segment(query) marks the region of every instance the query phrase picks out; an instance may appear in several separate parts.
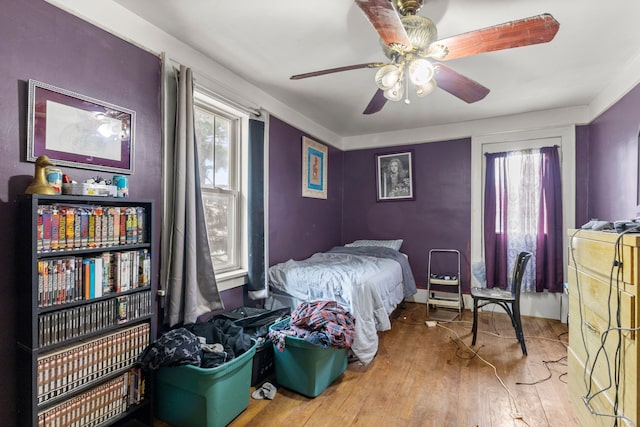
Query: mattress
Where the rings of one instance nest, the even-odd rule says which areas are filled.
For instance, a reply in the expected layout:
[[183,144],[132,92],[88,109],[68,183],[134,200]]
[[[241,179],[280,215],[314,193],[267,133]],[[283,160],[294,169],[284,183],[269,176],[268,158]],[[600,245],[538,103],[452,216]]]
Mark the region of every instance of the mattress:
[[271,292],[264,306],[269,310],[287,306],[294,311],[301,302],[320,300],[335,300],[349,311],[356,320],[356,336],[351,350],[361,362],[368,364],[377,353],[378,339],[377,332],[391,329],[389,315],[406,296],[415,293],[415,283],[405,257],[393,250],[385,248],[345,248],[339,247],[327,252],[317,253],[309,258],[299,261],[292,260],[272,266],[269,270],[268,275]]

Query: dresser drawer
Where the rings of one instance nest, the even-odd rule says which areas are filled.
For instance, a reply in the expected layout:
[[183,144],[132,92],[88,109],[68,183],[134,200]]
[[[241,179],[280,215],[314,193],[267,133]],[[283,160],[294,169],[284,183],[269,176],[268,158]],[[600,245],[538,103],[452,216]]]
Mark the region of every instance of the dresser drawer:
[[[591,377],[599,384],[605,386],[615,377],[615,363],[616,353],[620,354],[621,365],[620,372],[626,387],[635,390],[637,383],[637,342],[624,335],[619,339],[617,331],[610,331],[607,336],[602,346],[603,333],[608,329],[608,322],[584,306],[582,312],[575,310],[569,318],[569,345],[574,354],[587,365],[586,375]],[[572,299],[569,304],[576,304],[578,299]],[[620,350],[617,349],[620,341]]]
[[[599,317],[598,326],[594,325],[600,333],[608,328],[617,326],[618,310],[619,306],[619,318],[621,327],[631,329],[638,325],[638,314],[636,310],[636,295],[623,290],[624,284],[614,281],[602,281],[599,277],[583,271],[577,271],[573,266],[569,266],[567,273],[569,287],[570,307],[571,313],[573,313],[572,306],[578,309],[581,302],[584,311],[589,311]],[[634,340],[637,333],[632,331],[624,331],[623,335]]]
[[[599,231],[569,230],[571,245],[568,251],[567,279],[569,294],[569,329],[568,378],[570,399],[575,406],[578,417],[584,426],[610,426],[614,424],[614,409],[617,395],[617,413],[636,423],[640,404],[638,389],[639,352],[638,331],[620,331],[615,329],[619,323],[621,328],[633,329],[640,325],[638,291],[640,284],[640,234],[621,235]],[[618,426],[632,425],[620,418]]]
[[577,268],[603,281],[608,282],[610,277],[618,277],[618,267],[614,266],[614,260],[625,260],[621,273],[620,283],[624,283],[626,291],[637,295],[637,290],[640,280],[640,234],[619,235],[614,233],[600,231],[570,230],[569,234],[571,238],[568,257],[569,265]]
[[[613,418],[609,416],[597,415],[595,414],[613,415],[614,401],[615,394],[613,386],[603,393],[596,393],[609,385],[608,381],[603,383],[594,380],[589,391],[589,376],[585,374],[583,360],[570,349],[568,351],[568,377],[572,379],[569,383],[569,397],[574,406],[578,418],[582,426],[597,427],[609,427],[613,425]],[[618,414],[622,414],[630,420],[637,420],[637,391],[636,384],[623,383],[620,387],[619,394]],[[624,426],[630,424],[620,421],[617,425]],[[635,373],[627,376],[635,377]]]

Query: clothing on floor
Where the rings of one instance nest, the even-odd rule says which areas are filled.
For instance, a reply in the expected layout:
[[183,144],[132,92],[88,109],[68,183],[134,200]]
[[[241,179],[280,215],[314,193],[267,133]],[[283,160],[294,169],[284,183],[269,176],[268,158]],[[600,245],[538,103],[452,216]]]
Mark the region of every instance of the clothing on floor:
[[168,331],[145,349],[138,358],[138,362],[144,370],[150,371],[159,369],[166,366],[193,365],[205,368],[213,368],[231,360],[249,350],[252,345],[251,337],[243,332],[243,328],[226,319],[214,319],[208,322],[188,324],[182,327]]
[[335,301],[302,302],[292,314],[290,322],[277,330],[273,329],[269,336],[281,352],[284,348],[286,336],[294,336],[299,337],[312,344],[325,348],[333,347],[338,348],[350,348],[355,336],[355,318]]
[[243,332],[243,328],[237,325],[229,319],[216,318],[209,321],[201,323],[194,323],[185,325],[185,329],[189,330],[199,337],[204,337],[207,344],[220,344],[225,348],[223,352],[210,351],[202,353],[202,361],[200,366],[204,368],[210,368],[218,366],[244,353],[251,348],[252,344],[251,337]]
[[197,336],[184,328],[178,328],[167,332],[145,348],[138,358],[138,362],[141,366],[143,370],[150,371],[158,370],[162,367],[167,366],[192,365],[199,366],[201,362],[201,346]]

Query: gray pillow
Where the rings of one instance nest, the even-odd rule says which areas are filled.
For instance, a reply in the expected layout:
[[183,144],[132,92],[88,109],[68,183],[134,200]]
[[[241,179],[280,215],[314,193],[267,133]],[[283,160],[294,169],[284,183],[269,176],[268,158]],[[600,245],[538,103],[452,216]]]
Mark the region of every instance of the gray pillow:
[[398,239],[394,240],[357,240],[353,242],[343,245],[346,247],[353,247],[374,246],[385,247],[390,249],[399,250],[403,242],[403,239]]

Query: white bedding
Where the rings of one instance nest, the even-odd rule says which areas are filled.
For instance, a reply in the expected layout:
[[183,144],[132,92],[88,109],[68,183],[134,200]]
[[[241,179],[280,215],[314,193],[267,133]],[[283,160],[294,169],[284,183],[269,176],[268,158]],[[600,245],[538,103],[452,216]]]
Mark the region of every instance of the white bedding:
[[403,279],[403,272],[401,264],[393,259],[347,253],[326,252],[315,254],[306,260],[298,261],[291,260],[270,267],[268,274],[269,281],[272,292],[266,303],[266,308],[271,309],[288,306],[294,311],[301,301],[333,300],[344,306],[356,319],[356,332],[352,350],[361,362],[368,364],[376,354],[378,346],[377,332],[391,329],[389,315],[403,299],[407,291]]

